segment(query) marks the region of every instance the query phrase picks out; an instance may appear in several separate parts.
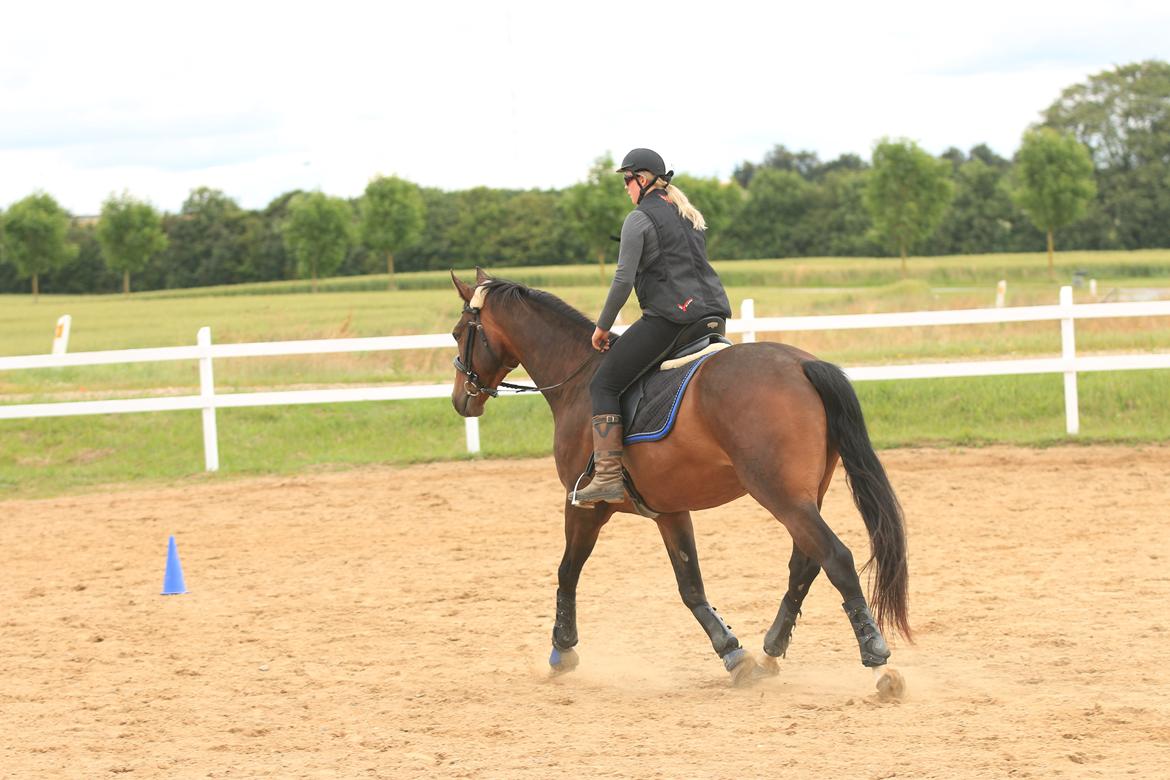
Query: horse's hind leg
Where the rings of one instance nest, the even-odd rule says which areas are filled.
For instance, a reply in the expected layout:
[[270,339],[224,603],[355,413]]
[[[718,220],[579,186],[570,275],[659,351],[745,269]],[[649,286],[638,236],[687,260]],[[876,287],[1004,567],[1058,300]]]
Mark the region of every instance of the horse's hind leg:
[[656,521],[667,550],[683,603],[689,608],[709,638],[714,649],[723,662],[726,670],[731,673],[733,684],[741,684],[748,681],[756,667],[755,661],[742,647],[728,625],[708,602],[705,593],[696,550],[691,516],[687,511],[660,515]]
[[[802,604],[812,583],[821,570],[820,564],[808,556],[794,541],[789,563],[789,580],[788,589],[782,600],[775,619],[764,639],[765,668],[773,674],[779,671],[775,657],[785,657]],[[817,506],[819,511],[835,470],[837,455],[831,454],[820,482],[817,497]]]
[[805,556],[825,570],[826,575],[839,592],[859,646],[862,663],[868,667],[879,667],[885,665],[890,655],[888,646],[873,618],[864,596],[851,551],[844,545],[823,519],[814,501],[792,501],[786,497],[779,486],[750,484],[749,491],[789,530],[795,544]]
[[801,613],[801,606],[811,584],[820,571],[820,565],[803,552],[794,543],[789,563],[789,582],[788,589],[782,600],[776,617],[764,640],[764,650],[768,657],[766,660],[785,656],[790,643],[797,618]]

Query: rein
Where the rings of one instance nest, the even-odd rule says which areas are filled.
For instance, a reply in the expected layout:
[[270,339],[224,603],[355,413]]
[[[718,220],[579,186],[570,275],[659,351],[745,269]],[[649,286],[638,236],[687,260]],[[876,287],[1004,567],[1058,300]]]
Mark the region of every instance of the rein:
[[[473,330],[468,335],[463,354],[455,357],[453,362],[455,369],[465,375],[464,390],[469,396],[478,396],[481,392],[491,397],[498,397],[499,388],[505,388],[518,393],[527,392],[541,392],[555,389],[564,385],[580,373],[594,356],[589,354],[582,363],[561,382],[541,387],[535,387],[500,381],[496,388],[488,387],[482,384],[478,374],[472,369],[472,354],[475,341],[475,332],[478,331],[485,349],[494,356],[480,320],[480,308],[465,302],[463,312],[472,315],[472,319],[465,325]],[[513,370],[517,366],[510,366],[507,371]]]

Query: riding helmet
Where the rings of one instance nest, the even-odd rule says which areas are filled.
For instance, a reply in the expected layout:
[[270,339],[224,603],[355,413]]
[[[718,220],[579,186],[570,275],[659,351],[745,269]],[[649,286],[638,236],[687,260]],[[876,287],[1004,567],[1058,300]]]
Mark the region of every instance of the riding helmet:
[[656,176],[663,177],[667,172],[663,158],[655,151],[645,148],[635,148],[628,152],[623,159],[621,166],[616,172],[621,173],[629,172],[648,171]]

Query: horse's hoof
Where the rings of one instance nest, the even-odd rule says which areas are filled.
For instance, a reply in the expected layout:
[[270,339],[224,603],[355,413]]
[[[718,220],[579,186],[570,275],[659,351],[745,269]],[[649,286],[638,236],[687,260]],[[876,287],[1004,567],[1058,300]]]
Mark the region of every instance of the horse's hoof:
[[760,673],[766,676],[777,676],[780,672],[780,667],[777,658],[766,653],[759,665],[759,669]]
[[573,670],[578,666],[580,661],[578,653],[573,649],[561,650],[554,646],[549,658],[550,674],[554,676],[566,673]]
[[878,700],[884,702],[899,701],[903,699],[906,689],[905,678],[895,669],[884,666],[875,669],[875,684]]
[[758,677],[759,666],[754,657],[744,649],[740,648],[724,657],[724,663],[730,674],[732,687],[745,687],[751,685]]

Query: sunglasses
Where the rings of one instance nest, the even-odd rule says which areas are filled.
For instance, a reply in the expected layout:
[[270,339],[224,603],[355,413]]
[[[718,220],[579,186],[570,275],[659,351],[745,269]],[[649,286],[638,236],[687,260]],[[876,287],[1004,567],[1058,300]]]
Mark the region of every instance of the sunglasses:
[[635,174],[630,173],[626,173],[623,177],[625,185],[629,185],[631,181],[635,180],[636,177]]

